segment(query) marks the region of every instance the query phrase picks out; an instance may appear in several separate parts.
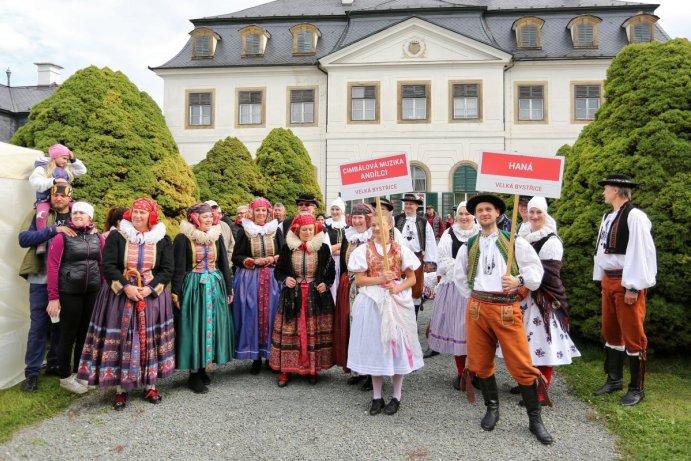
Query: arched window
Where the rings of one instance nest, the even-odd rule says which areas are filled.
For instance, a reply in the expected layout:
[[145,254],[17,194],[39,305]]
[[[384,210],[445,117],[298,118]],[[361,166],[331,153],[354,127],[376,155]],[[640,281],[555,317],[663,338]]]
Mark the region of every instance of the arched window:
[[426,171],[420,166],[415,164],[411,164],[411,175],[413,186],[413,192],[427,192],[427,188],[428,180]]
[[211,29],[204,27],[200,27],[190,32],[193,43],[193,59],[212,59],[214,56],[217,44],[221,37]]
[[516,41],[518,49],[541,49],[541,29],[544,23],[543,19],[532,17],[525,17],[515,21],[512,26],[512,28],[516,34]]
[[453,190],[455,197],[455,203],[465,200],[476,194],[477,169],[471,165],[463,164],[456,168],[453,175]]
[[622,25],[626,31],[629,43],[647,43],[655,40],[655,24],[659,19],[657,16],[648,14],[640,14],[627,19]]
[[242,38],[242,46],[241,53],[242,57],[259,57],[263,56],[265,51],[267,42],[271,35],[262,27],[255,25],[251,25],[240,29],[240,31]]
[[311,24],[304,23],[306,24],[300,24],[293,26],[290,30],[293,35],[293,46],[292,51],[293,55],[314,55],[316,52],[317,40],[321,37],[321,33],[318,28]]

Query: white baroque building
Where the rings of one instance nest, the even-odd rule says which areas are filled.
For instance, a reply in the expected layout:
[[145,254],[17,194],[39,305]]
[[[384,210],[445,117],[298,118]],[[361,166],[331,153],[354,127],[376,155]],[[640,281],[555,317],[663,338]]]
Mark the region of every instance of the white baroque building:
[[172,60],[152,70],[164,80],[164,116],[184,158],[192,165],[202,160],[217,140],[236,135],[254,153],[271,128],[288,127],[306,144],[327,202],[336,197],[340,187],[337,164],[403,151],[409,153],[416,192],[426,192],[426,201],[445,215],[456,203],[474,193],[477,164],[482,150],[512,151],[551,155],[563,144],[574,142],[584,125],[592,120],[604,97],[603,84],[610,61],[626,44],[669,39],[653,15],[658,5],[608,0],[280,0],[221,16],[194,19],[189,42]]

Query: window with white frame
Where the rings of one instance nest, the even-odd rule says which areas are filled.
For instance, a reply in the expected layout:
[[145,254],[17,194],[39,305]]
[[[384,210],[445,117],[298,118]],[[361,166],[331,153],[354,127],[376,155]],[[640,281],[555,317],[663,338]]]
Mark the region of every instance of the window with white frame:
[[212,92],[195,92],[188,94],[188,126],[208,126],[212,124]]
[[314,124],[315,104],[315,93],[314,89],[296,89],[290,91],[290,124]]
[[239,103],[239,125],[258,125],[262,124],[263,100],[263,91],[239,91],[238,95]]
[[427,175],[425,170],[421,167],[412,163],[411,167],[411,176],[413,184],[413,192],[427,192]]
[[453,120],[466,120],[479,119],[480,117],[479,105],[480,99],[479,88],[479,84],[475,83],[470,83],[466,84],[453,84]]
[[377,92],[377,88],[373,85],[369,85],[365,86],[351,86],[351,121],[375,121],[377,116],[376,112],[377,100],[376,102]]
[[427,112],[428,100],[428,85],[424,84],[403,84],[401,87],[401,112],[400,114],[401,120],[427,120],[428,116]]
[[518,86],[518,121],[539,121],[544,120],[544,86],[540,85],[532,85],[528,86]]
[[575,100],[574,104],[575,108],[575,120],[580,121],[589,121],[594,120],[595,114],[600,107],[601,99],[601,85],[591,84],[593,85],[574,85],[574,94]]

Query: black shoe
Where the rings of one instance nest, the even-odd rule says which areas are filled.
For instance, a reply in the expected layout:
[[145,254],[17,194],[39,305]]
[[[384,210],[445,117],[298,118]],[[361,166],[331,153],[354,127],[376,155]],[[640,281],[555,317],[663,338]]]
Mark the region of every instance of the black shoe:
[[461,376],[456,376],[452,381],[452,387],[457,390],[460,391],[461,389]]
[[205,368],[200,368],[198,374],[199,372],[199,375],[203,384],[208,386],[211,382],[211,380],[207,373],[206,372]]
[[52,366],[54,367],[50,367],[46,368],[45,373],[44,371],[44,376],[59,376],[59,368],[56,366]]
[[520,393],[520,388],[517,384],[516,386],[510,388],[509,393],[513,395],[519,395]]
[[260,359],[253,361],[250,372],[252,375],[256,375],[260,373],[261,371],[261,364],[262,366],[261,359]]
[[355,385],[363,381],[366,377],[365,375],[351,375],[346,381],[348,385]]
[[30,376],[25,379],[21,386],[21,390],[24,392],[29,393],[37,392],[38,388],[37,382],[38,378],[37,376]]
[[526,386],[520,385],[520,391],[524,401],[529,419],[529,429],[542,444],[548,445],[552,444],[554,440],[545,427],[541,419],[541,407],[538,395],[538,379],[532,385]]
[[629,388],[626,395],[620,399],[620,404],[624,406],[632,406],[637,404],[644,399],[645,393],[643,389]]
[[605,353],[606,355],[604,365],[605,373],[607,373],[607,379],[604,385],[593,393],[594,396],[599,396],[618,391],[623,389],[623,366],[624,358],[626,355],[625,351],[619,351],[609,347],[605,347]]
[[400,402],[397,398],[392,398],[386,406],[384,407],[383,412],[387,415],[392,415],[398,412],[400,406]]
[[424,353],[423,357],[424,359],[428,359],[435,356],[439,355],[439,352],[429,349]]
[[274,371],[270,366],[269,359],[265,359],[264,363],[267,370]]
[[371,376],[367,376],[367,377],[361,388],[362,391],[372,391],[373,389],[372,380]]
[[481,422],[482,429],[486,431],[492,431],[499,420],[499,411],[498,390],[496,380],[494,375],[483,379],[476,377],[480,384],[486,409],[486,413]]
[[380,399],[373,399],[371,405],[369,412],[369,414],[373,416],[379,414],[383,410],[385,406],[385,402],[383,398],[378,398]]
[[195,393],[199,394],[203,394],[208,393],[208,388],[202,381],[200,373],[190,373],[188,383],[188,387]]

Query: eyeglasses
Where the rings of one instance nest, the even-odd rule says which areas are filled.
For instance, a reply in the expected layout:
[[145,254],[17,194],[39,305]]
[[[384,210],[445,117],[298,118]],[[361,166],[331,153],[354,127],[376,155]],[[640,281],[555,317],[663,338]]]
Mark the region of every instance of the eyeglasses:
[[298,207],[308,207],[312,205],[312,203],[310,202],[299,202],[298,205]]

